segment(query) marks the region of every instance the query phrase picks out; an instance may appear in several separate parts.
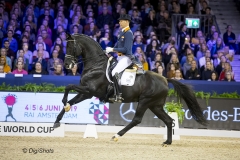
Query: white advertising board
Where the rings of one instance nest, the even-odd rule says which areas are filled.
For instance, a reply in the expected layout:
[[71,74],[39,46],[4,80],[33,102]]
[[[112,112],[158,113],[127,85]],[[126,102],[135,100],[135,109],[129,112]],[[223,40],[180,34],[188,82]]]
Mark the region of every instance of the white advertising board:
[[53,129],[52,124],[50,123],[26,123],[8,122],[0,122],[0,136],[31,136],[50,137],[64,137],[65,129],[65,124],[63,124],[59,127],[57,129]]
[[[63,94],[59,93],[39,93],[17,92],[0,92],[0,108],[1,106],[0,113],[0,122],[6,121],[9,122],[49,122],[54,123],[58,115],[61,111],[63,107],[62,100]],[[65,113],[60,123],[72,123],[95,124],[108,124],[109,116],[109,103],[104,104],[100,102],[98,98],[93,97],[90,99],[88,99],[80,103],[76,104],[72,106],[70,111]],[[69,94],[68,100],[72,99],[77,94]]]

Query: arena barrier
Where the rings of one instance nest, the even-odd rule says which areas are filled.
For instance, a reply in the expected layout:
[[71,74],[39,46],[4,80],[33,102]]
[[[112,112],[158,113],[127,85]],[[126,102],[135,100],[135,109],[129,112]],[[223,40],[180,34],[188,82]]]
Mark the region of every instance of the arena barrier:
[[[81,76],[61,76],[61,78],[57,78],[56,76],[44,75],[40,77],[33,77],[33,75],[23,75],[23,77],[15,77],[15,76],[11,74],[7,74],[5,78],[0,78],[0,84],[4,83],[3,82],[7,85],[11,85],[12,86],[16,85],[17,86],[25,85],[27,83],[33,83],[38,84],[47,83],[51,83],[55,85],[56,86],[65,86],[69,84],[74,84],[78,85],[80,81]],[[239,95],[240,93],[240,82],[233,82],[215,81],[217,82],[198,80],[181,80],[182,83],[191,85],[195,91],[211,92],[209,93],[215,92],[219,94],[221,94],[225,92],[229,92],[229,93],[234,92],[236,91]],[[172,86],[170,83],[169,87],[172,88]]]
[[[63,107],[61,100],[63,96],[63,93],[43,93],[21,92],[0,92],[0,98],[1,96],[0,104],[1,108],[0,113],[0,122],[6,121],[11,122],[18,121],[16,122],[47,123],[53,123]],[[107,103],[105,104],[101,103],[95,96],[80,103],[73,105],[70,111],[65,114],[61,122],[61,123],[76,124],[93,124],[117,126],[126,126],[132,119],[138,103],[133,103],[111,104]],[[204,99],[197,99],[203,109],[209,123],[207,127],[202,126],[193,120],[185,104],[183,103],[185,114],[185,118],[182,124],[178,124],[180,128],[210,129],[227,130],[240,130],[240,99],[210,99],[207,101]],[[154,127],[165,126],[163,122],[157,118],[150,110],[147,110],[141,122],[138,126],[147,127]],[[77,94],[69,94],[68,100],[72,98]],[[168,98],[167,101],[171,101],[175,98]]]

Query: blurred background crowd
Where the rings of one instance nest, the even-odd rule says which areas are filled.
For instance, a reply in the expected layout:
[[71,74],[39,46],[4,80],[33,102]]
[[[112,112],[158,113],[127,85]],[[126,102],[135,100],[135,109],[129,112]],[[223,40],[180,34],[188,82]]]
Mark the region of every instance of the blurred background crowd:
[[[66,70],[63,65],[67,45],[66,36],[66,32],[72,34],[84,34],[89,36],[99,43],[104,50],[115,45],[120,28],[117,20],[121,14],[129,14],[132,19],[130,27],[134,35],[134,39],[132,51],[135,56],[144,64],[144,70],[150,70],[168,78],[183,80],[234,81],[234,74],[230,63],[234,58],[234,54],[239,54],[240,42],[240,36],[235,35],[231,25],[226,25],[226,32],[222,34],[219,33],[218,26],[214,23],[213,12],[209,5],[209,0],[74,0],[70,1],[58,0],[22,0],[12,1],[0,1],[0,43],[1,47],[0,51],[1,55],[0,60],[0,73],[17,74],[37,74],[61,76],[75,76],[81,74],[83,68],[83,64],[75,65],[72,70]],[[205,18],[200,20],[200,27],[196,29],[190,29],[186,23],[185,18],[197,16],[201,15]],[[176,15],[182,15],[179,19]]]

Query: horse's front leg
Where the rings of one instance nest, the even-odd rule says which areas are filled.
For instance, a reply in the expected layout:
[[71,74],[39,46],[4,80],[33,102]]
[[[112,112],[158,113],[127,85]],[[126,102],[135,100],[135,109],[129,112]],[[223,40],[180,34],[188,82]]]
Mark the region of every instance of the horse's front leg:
[[[70,107],[74,104],[80,103],[80,102],[84,100],[93,97],[89,95],[89,91],[88,91],[87,87],[81,86],[76,86],[75,84],[75,88],[74,85],[70,86],[69,84],[67,89],[67,87],[66,87],[64,95],[64,98],[66,95],[66,97],[68,96],[68,92],[71,90],[74,90],[80,93],[78,94],[73,98],[67,102],[66,100],[65,104],[67,103],[69,106]],[[57,117],[55,122],[53,126],[53,128],[56,128],[60,126],[60,121],[64,115],[66,111],[66,110],[69,111],[70,109],[66,109],[66,105],[61,111]],[[71,86],[72,88],[70,88]],[[72,89],[73,87],[74,89]]]
[[66,86],[65,89],[64,95],[62,101],[63,105],[66,106],[67,105],[68,95],[71,90],[74,90],[80,93],[85,94],[89,93],[88,90],[87,86],[80,86],[72,84],[70,84]]

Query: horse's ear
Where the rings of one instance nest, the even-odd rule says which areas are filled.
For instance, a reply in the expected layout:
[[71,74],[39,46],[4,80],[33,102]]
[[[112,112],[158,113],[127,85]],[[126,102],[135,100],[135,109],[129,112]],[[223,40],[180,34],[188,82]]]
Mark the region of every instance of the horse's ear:
[[66,32],[66,38],[69,39],[71,38],[71,35],[70,34]]

